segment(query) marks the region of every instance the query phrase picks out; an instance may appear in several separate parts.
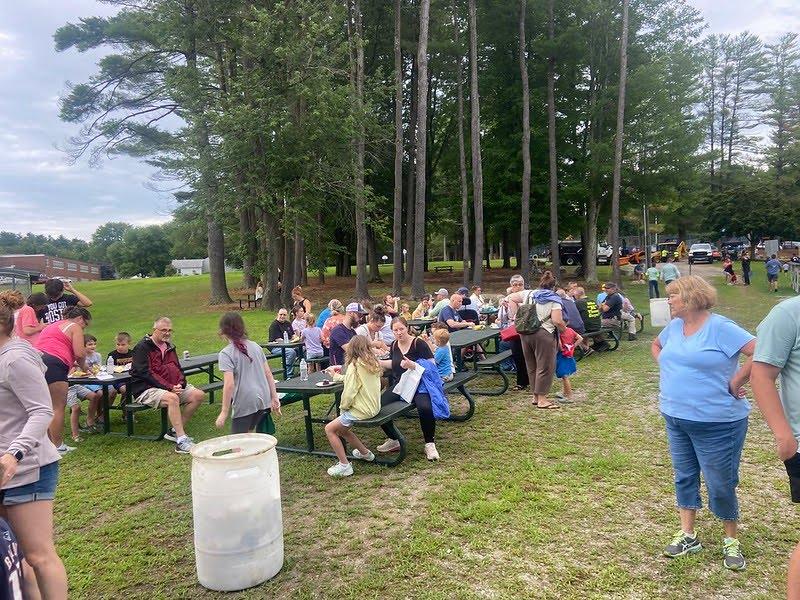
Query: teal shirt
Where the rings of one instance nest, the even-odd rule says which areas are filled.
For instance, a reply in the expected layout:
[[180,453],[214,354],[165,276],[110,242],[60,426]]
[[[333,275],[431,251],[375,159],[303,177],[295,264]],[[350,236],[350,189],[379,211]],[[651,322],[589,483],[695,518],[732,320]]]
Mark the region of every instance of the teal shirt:
[[434,317],[438,317],[439,314],[444,307],[448,305],[450,301],[449,298],[445,298],[436,303],[436,305],[429,311],[428,316]]
[[679,271],[675,265],[671,263],[665,263],[662,268],[662,276],[665,281],[672,281],[680,277]]
[[796,438],[800,441],[800,296],[783,301],[775,306],[757,327],[757,341],[753,360],[781,368],[779,379],[780,385],[780,397],[786,418]]
[[658,281],[661,277],[661,272],[655,267],[650,267],[646,272],[649,281]]
[[783,301],[773,308],[756,329],[756,350],[752,360],[777,367],[781,370],[779,378],[781,403],[783,407],[783,411],[795,437],[800,441],[800,296]]

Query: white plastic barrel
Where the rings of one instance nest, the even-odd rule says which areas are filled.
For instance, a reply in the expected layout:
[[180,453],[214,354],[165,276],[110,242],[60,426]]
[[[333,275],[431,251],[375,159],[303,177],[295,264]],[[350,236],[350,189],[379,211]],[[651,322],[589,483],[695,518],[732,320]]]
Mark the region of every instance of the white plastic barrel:
[[654,327],[664,327],[670,322],[671,316],[667,298],[656,298],[654,299],[650,299],[650,313],[651,325]]
[[217,591],[235,591],[255,586],[275,576],[283,566],[283,533],[278,462],[275,447],[278,441],[271,435],[253,433],[223,436],[198,443],[192,449],[192,489],[195,551],[198,580],[206,588]]

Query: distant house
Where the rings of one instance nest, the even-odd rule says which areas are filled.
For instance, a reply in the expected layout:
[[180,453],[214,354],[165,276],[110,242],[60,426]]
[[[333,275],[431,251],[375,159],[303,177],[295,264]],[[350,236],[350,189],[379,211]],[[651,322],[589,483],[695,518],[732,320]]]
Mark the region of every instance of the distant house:
[[209,258],[202,258],[200,259],[180,259],[172,260],[171,265],[179,275],[183,276],[194,275],[209,273]]

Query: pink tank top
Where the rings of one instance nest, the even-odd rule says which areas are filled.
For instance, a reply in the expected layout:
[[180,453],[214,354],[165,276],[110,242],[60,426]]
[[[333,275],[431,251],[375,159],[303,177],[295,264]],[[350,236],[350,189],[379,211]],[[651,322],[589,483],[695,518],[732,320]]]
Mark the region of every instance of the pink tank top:
[[60,320],[49,325],[42,330],[38,338],[34,344],[34,347],[41,351],[57,358],[66,364],[67,367],[72,367],[75,361],[75,357],[72,340],[66,333],[71,327],[76,326],[76,323],[64,320]]

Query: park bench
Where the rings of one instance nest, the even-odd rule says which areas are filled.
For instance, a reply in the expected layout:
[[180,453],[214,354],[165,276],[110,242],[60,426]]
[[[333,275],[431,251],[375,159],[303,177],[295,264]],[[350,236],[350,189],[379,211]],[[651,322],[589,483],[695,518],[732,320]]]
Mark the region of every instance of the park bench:
[[240,310],[244,309],[244,304],[246,301],[248,309],[249,307],[257,308],[260,300],[256,300],[254,294],[247,294],[246,297],[236,299],[238,302]]
[[501,364],[512,356],[511,350],[507,350],[493,354],[488,354],[485,358],[478,361],[476,365],[478,373],[489,374],[496,374],[503,378],[499,388],[486,390],[482,389],[476,389],[470,390],[475,394],[487,396],[499,396],[505,393],[509,387],[509,380],[507,375],[501,368]]
[[[592,332],[586,332],[581,334],[584,340],[592,340],[596,343],[601,342],[599,346],[593,349],[598,352],[605,351],[615,351],[619,346],[621,336],[619,328],[605,328]],[[579,347],[575,351],[575,355],[576,361],[580,361],[584,356],[583,348]]]
[[319,368],[323,369],[327,367],[329,362],[329,356],[321,356],[323,357],[311,358],[306,359],[307,364],[312,365],[310,364],[315,364],[319,366]]
[[134,402],[127,402],[122,407],[123,412],[126,425],[126,436],[141,440],[156,441],[161,440],[170,428],[166,407],[160,407],[160,431],[158,435],[134,435],[134,415],[138,412],[151,409],[151,407]]
[[434,268],[434,272],[436,273],[440,273],[447,272],[452,273],[453,271],[453,267],[452,265],[448,265],[446,266],[435,266]]
[[[474,414],[475,408],[475,402],[470,391],[466,389],[466,384],[473,379],[477,377],[479,373],[475,371],[463,371],[455,373],[451,381],[443,382],[443,388],[446,395],[454,391],[459,392],[467,402],[467,410],[462,414],[454,415],[451,409],[451,416],[446,420],[450,421],[461,422],[469,420]],[[411,418],[417,418],[417,412],[413,410],[405,415]]]
[[388,432],[389,437],[396,440],[400,443],[400,449],[391,459],[382,457],[377,454],[374,463],[379,465],[391,467],[396,465],[403,461],[407,453],[407,443],[405,438],[396,426],[394,420],[413,412],[414,408],[412,405],[402,400],[399,400],[382,406],[380,411],[374,418],[357,421],[353,425],[357,427],[378,427],[386,425],[390,431]]

